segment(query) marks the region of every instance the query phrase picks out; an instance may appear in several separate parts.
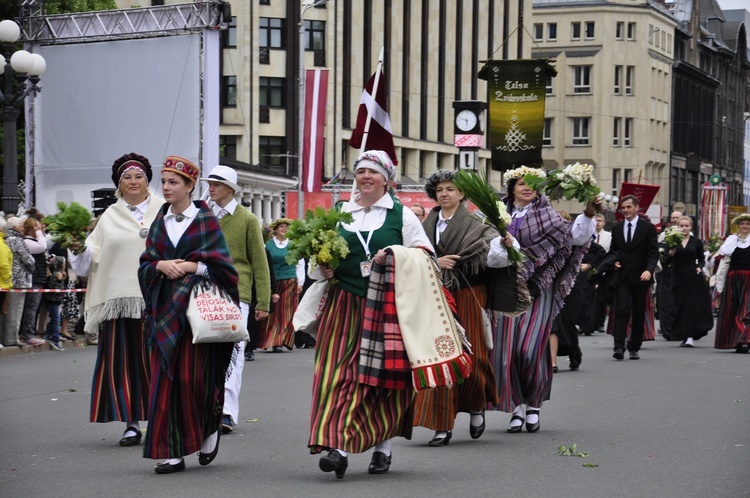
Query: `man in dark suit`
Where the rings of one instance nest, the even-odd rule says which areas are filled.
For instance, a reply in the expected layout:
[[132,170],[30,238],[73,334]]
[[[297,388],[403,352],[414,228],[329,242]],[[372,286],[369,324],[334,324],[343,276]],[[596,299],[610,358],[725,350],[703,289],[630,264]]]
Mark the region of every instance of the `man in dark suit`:
[[631,324],[631,332],[627,347],[631,360],[639,360],[639,350],[643,340],[646,304],[646,299],[650,298],[648,293],[658,261],[658,249],[656,229],[652,223],[638,216],[639,201],[635,196],[629,195],[623,198],[620,204],[620,208],[625,220],[614,225],[612,229],[612,240],[609,253],[615,256],[616,275],[614,337],[614,358],[621,361],[624,357],[626,333],[629,321]]

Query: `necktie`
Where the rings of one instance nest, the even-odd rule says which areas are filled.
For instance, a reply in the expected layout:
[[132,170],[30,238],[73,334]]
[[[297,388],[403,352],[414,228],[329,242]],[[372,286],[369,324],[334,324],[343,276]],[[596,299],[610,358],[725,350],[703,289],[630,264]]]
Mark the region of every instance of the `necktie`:
[[632,223],[629,222],[627,228],[627,235],[626,242],[629,244],[631,242],[632,236]]

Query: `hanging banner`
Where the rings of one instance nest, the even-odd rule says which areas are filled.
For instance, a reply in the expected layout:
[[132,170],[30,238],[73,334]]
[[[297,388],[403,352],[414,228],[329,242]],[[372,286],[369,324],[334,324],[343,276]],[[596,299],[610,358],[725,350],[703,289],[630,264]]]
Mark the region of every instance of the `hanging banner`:
[[[727,210],[727,187],[718,176],[713,174],[710,182],[705,182],[702,186],[702,197],[700,221],[700,236],[702,240],[708,240],[713,235],[718,235],[723,239],[726,235],[727,223],[728,219]],[[714,179],[714,176],[718,177],[718,181]]]
[[557,72],[545,59],[524,59],[516,60],[487,61],[477,77],[488,80],[489,146],[492,151],[492,170],[504,171],[523,165],[534,167],[542,167],[542,153],[546,86],[547,78],[556,76]]
[[638,208],[639,206],[639,214],[646,214],[654,199],[660,189],[660,185],[643,184],[623,182],[619,192],[619,200],[617,209],[615,214],[618,221],[622,221],[624,217],[620,211],[619,206],[622,202],[623,196],[632,195],[639,199]]

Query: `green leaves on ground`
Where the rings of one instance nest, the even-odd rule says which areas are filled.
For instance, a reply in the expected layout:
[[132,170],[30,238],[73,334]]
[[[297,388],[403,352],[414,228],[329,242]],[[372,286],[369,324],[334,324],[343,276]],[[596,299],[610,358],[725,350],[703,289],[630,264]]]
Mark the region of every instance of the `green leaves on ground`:
[[589,454],[588,452],[579,452],[577,449],[577,444],[574,443],[566,447],[565,445],[558,447],[557,454],[561,456],[572,456],[584,458],[588,458]]

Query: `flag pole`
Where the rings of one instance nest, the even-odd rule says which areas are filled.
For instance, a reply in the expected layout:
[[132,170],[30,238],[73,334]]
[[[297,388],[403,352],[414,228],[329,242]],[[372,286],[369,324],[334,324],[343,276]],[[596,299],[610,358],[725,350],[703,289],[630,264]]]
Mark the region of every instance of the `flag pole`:
[[[377,100],[377,94],[379,82],[382,70],[384,55],[384,47],[382,47],[380,52],[373,85],[372,94],[371,96],[374,102]],[[366,151],[366,145],[372,116],[369,107],[367,107],[368,112],[363,134],[360,150],[360,154]]]

